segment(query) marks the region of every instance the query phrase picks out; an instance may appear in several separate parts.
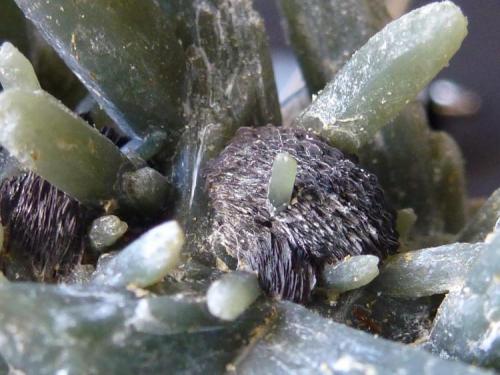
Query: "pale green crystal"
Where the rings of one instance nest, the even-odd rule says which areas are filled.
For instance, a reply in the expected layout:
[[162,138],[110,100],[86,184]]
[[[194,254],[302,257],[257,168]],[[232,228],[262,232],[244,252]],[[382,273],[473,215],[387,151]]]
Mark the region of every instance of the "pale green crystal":
[[218,280],[211,284],[207,292],[207,306],[211,314],[223,320],[233,321],[239,316],[256,300],[260,293],[260,289],[256,274],[240,271],[236,271],[227,274]]
[[496,232],[489,240],[468,272],[465,285],[459,290],[447,295],[438,311],[430,337],[430,341],[426,346],[435,353],[444,356],[463,360],[467,362],[490,367],[500,371],[500,233]]
[[131,285],[138,287],[147,287],[159,281],[177,266],[180,262],[181,250],[184,243],[184,238],[183,231],[175,221],[171,221],[160,225],[148,231],[96,270],[92,280],[93,284],[99,284],[117,287],[124,287]]
[[436,294],[444,294],[451,291],[456,291],[463,285],[466,276],[471,266],[479,255],[486,249],[483,243],[471,244],[457,243],[433,248],[418,250],[396,255],[388,259],[384,264],[379,277],[375,281],[374,288],[385,294],[398,297],[410,297],[414,298]]
[[239,374],[275,374],[298,373],[309,374],[313,373],[330,374],[441,374],[445,373],[456,374],[465,374],[484,373],[479,368],[465,366],[458,362],[448,361],[434,356],[412,347],[388,341],[318,316],[302,306],[283,301],[276,306],[276,312],[262,329],[260,334],[252,344],[252,348],[235,360],[234,365],[235,372]]
[[15,88],[31,91],[38,90],[41,88],[32,65],[26,57],[9,42],[4,42],[0,49],[0,82],[4,90]]
[[310,106],[297,118],[296,125],[320,134],[340,148],[352,152],[371,139],[375,133],[393,119],[448,62],[460,46],[467,32],[467,21],[458,7],[448,1],[428,5],[413,11],[390,23],[381,31],[374,36],[359,50],[350,59]]
[[431,131],[425,112],[421,104],[417,102],[409,103],[395,120],[379,132],[359,150],[361,163],[364,167],[377,175],[387,198],[394,207],[399,209],[412,208],[417,216],[414,234],[426,235],[430,233],[440,232],[457,233],[464,224],[465,216],[465,188],[463,158],[457,146],[445,133]]
[[459,236],[460,241],[469,242],[483,241],[486,237],[495,227],[495,225],[500,217],[500,188],[494,192],[478,211],[470,220]]
[[409,237],[412,230],[417,220],[417,217],[413,209],[409,208],[405,208],[407,209],[402,209],[397,211],[396,229],[399,235],[400,241],[406,241]]
[[276,155],[272,168],[271,176],[268,189],[268,199],[276,214],[286,208],[290,202],[294,187],[297,171],[297,161],[289,154],[285,152]]
[[103,0],[97,1],[77,0],[69,2],[65,0],[34,1],[28,0],[16,0],[17,4],[80,79],[117,124],[129,130],[129,134],[144,136],[153,130],[164,129],[173,134],[183,126],[182,117],[182,98],[184,83],[185,59],[183,50],[174,30],[174,25],[169,16],[162,11],[158,2],[138,0],[127,1]]
[[89,234],[89,239],[93,248],[99,251],[111,246],[127,232],[128,224],[120,220],[120,218],[114,215],[108,215],[97,218],[93,222]]
[[128,166],[127,159],[114,144],[70,111],[46,92],[40,90],[33,92],[10,89],[0,94],[0,143],[24,166],[30,169],[69,195],[85,203],[94,203],[114,197],[117,180],[121,171]]
[[347,291],[359,288],[371,282],[379,273],[378,265],[379,261],[378,257],[371,255],[350,256],[337,264],[333,265],[327,265],[324,270],[323,273],[326,288],[327,288],[338,293],[343,293]]
[[331,80],[350,57],[354,51],[360,48],[367,40],[384,26],[390,19],[385,6],[384,0],[311,0],[307,1],[297,0],[281,0],[280,4],[287,23],[288,34],[303,71],[304,76],[311,93],[315,93],[324,88],[327,82]]

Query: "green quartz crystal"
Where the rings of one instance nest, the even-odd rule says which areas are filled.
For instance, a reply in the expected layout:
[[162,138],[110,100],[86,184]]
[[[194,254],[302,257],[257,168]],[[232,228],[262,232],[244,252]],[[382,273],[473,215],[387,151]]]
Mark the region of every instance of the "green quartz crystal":
[[211,314],[223,320],[234,320],[239,316],[256,300],[260,293],[260,289],[256,274],[239,271],[235,271],[225,275],[211,285],[207,292],[207,306]]
[[379,291],[390,296],[414,298],[436,294],[444,294],[448,292],[458,290],[463,285],[466,275],[479,254],[485,250],[485,245],[481,243],[473,244],[464,244],[457,243],[438,247],[413,251],[393,256],[384,263],[380,276],[376,279],[374,287]]
[[128,225],[115,215],[108,215],[97,218],[93,222],[89,234],[89,239],[93,248],[99,251],[111,246],[127,232]]
[[198,374],[223,373],[226,365],[249,340],[252,332],[262,321],[267,313],[266,309],[254,311],[250,318],[226,326],[214,320],[207,311],[203,300],[186,296],[178,295],[136,299],[130,293],[111,291],[105,288],[42,285],[27,283],[10,283],[5,285],[0,284],[0,299],[11,302],[0,309],[0,352],[12,368],[28,374],[49,375],[66,372],[70,374],[156,374],[165,372]]
[[459,239],[460,241],[469,242],[483,241],[490,232],[494,229],[496,224],[500,217],[500,188],[494,192],[478,211],[470,220],[460,234]]
[[0,49],[0,81],[4,90],[15,88],[31,91],[38,90],[41,88],[34,70],[33,67],[27,58],[9,42],[4,42]]
[[40,90],[32,92],[12,89],[0,93],[0,143],[24,166],[32,170],[61,190],[82,202],[94,204],[102,200],[110,199],[116,195],[115,189],[120,172],[128,167],[128,161],[114,144],[70,111],[46,92]]
[[16,0],[17,4],[80,79],[117,124],[128,130],[130,135],[143,136],[156,129],[164,129],[174,136],[182,127],[182,100],[185,65],[183,51],[169,16],[161,10],[158,2],[138,0],[127,1],[103,0],[97,1],[77,0],[69,2],[65,0],[53,0],[38,2],[27,0]]
[[308,1],[296,0],[280,0],[282,12],[287,22],[287,29],[292,45],[299,60],[306,81],[311,93],[315,93],[324,88],[327,82],[331,80],[354,52],[367,42],[369,38],[381,29],[390,19],[385,6],[384,0],[312,0]]
[[372,255],[360,255],[346,258],[341,262],[332,266],[328,265],[324,268],[323,275],[326,287],[331,290],[340,293],[359,288],[369,283],[378,276],[379,272],[378,266],[379,258]]
[[173,179],[181,195],[181,200],[178,211],[185,221],[200,219],[206,210],[205,204],[207,200],[203,193],[204,187],[202,171],[207,161],[217,155],[231,138],[239,127],[273,124],[277,125],[281,124],[279,104],[263,21],[253,9],[251,0],[194,0],[189,2],[181,0],[162,0],[161,3],[167,12],[176,13],[187,60],[187,91],[184,102],[186,125],[185,131],[180,138],[173,169]]
[[364,167],[377,175],[387,198],[394,207],[400,209],[411,207],[417,216],[415,232],[422,235],[442,231],[456,234],[464,224],[465,216],[465,187],[463,159],[457,146],[445,133],[431,131],[422,104],[415,102],[408,105],[396,119],[378,133],[359,150],[361,163]]
[[277,305],[275,314],[262,330],[252,348],[235,361],[234,368],[238,374],[316,373],[331,374],[380,374],[398,373],[441,374],[445,373],[464,374],[484,373],[480,369],[465,366],[460,363],[444,360],[417,349],[388,341],[317,316],[316,314],[299,305],[284,302]]
[[292,196],[297,172],[297,161],[287,152],[277,154],[273,163],[271,175],[268,190],[268,199],[276,214],[286,208],[289,204]]
[[429,342],[425,346],[437,354],[500,370],[500,232],[496,232],[488,240],[467,275],[465,285],[459,290],[448,294],[440,307],[432,329]]
[[146,287],[154,284],[159,281],[178,265],[180,261],[181,250],[184,243],[184,235],[182,230],[174,220],[160,225],[148,231],[117,254],[96,270],[92,282],[97,285],[105,285],[117,287],[124,287],[131,285],[138,287]]
[[300,115],[295,124],[322,135],[332,143],[343,150],[354,152],[373,137],[375,133],[393,119],[448,62],[460,46],[467,33],[467,21],[459,8],[449,1],[430,4],[413,11],[390,23],[381,31],[371,38],[362,48],[358,50],[308,108]]

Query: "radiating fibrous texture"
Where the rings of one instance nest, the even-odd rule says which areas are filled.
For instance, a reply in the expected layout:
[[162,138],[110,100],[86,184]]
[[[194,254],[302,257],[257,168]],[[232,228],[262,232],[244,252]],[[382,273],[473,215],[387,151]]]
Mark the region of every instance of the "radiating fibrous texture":
[[[399,245],[395,228],[395,213],[388,207],[376,177],[358,166],[337,149],[331,147],[320,138],[301,129],[266,126],[259,128],[242,128],[222,153],[210,163],[206,176],[207,188],[214,214],[213,235],[214,253],[218,245],[222,245],[224,255],[234,259],[240,268],[249,267],[258,273],[261,286],[268,294],[300,302],[307,301],[324,264],[337,262],[349,255],[373,254],[381,258],[395,252]],[[297,173],[294,190],[290,204],[286,209],[275,215],[267,202],[267,187],[275,157],[280,152],[288,152],[297,162]]]
[[212,283],[207,292],[207,306],[211,314],[221,319],[231,321],[237,318],[256,300],[260,293],[260,289],[256,275],[248,272],[235,271],[229,273]]
[[460,241],[469,242],[483,241],[490,232],[493,231],[497,222],[500,218],[500,188],[494,192],[478,211],[470,220],[459,236]]
[[163,278],[179,264],[181,250],[184,243],[184,235],[182,230],[176,222],[172,221],[160,225],[146,232],[139,238],[130,244],[102,266],[97,269],[92,281],[94,284],[98,284],[119,287],[125,287],[129,285],[140,287],[146,287],[154,284]]
[[136,0],[124,2],[112,0],[95,1],[77,0],[69,2],[62,0],[53,0],[45,1],[17,0],[16,2],[26,15],[87,87],[116,123],[129,130],[129,134],[143,136],[153,129],[167,129],[173,134],[180,131],[182,124],[182,110],[181,106],[185,67],[182,48],[174,32],[173,26],[168,15],[163,12],[157,2]]
[[393,119],[448,62],[460,46],[467,32],[467,21],[458,7],[448,1],[428,5],[413,11],[390,23],[382,30],[375,35],[360,49],[350,59],[310,106],[297,118],[296,125],[322,135],[334,145],[345,151],[355,151],[374,136],[376,132]]
[[433,352],[437,354],[500,370],[500,232],[496,232],[485,245],[468,273],[465,285],[459,290],[447,295],[437,314],[427,347]]
[[412,298],[446,293],[457,290],[462,287],[468,272],[476,259],[486,247],[483,243],[469,244],[456,243],[433,248],[418,250],[396,255],[386,261],[374,286],[378,291],[392,296]]
[[286,28],[294,50],[299,60],[306,81],[311,93],[315,93],[323,89],[356,50],[360,48],[367,40],[384,26],[390,19],[385,6],[384,0],[332,0],[328,1],[318,0],[307,1],[297,0],[281,0],[280,5],[286,20]]
[[32,92],[15,89],[4,91],[0,96],[0,143],[25,167],[31,170],[67,194],[77,199],[81,202],[95,204],[102,200],[113,198],[116,194],[117,182],[121,171],[127,169],[128,161],[115,145],[48,94],[41,90]]
[[363,166],[377,175],[391,204],[397,209],[412,208],[417,215],[416,232],[420,234],[427,234],[433,231],[442,231],[450,233],[457,233],[465,223],[465,198],[464,161],[456,144],[446,133],[431,131],[422,104],[414,102],[407,105],[400,115],[377,134],[358,151]]

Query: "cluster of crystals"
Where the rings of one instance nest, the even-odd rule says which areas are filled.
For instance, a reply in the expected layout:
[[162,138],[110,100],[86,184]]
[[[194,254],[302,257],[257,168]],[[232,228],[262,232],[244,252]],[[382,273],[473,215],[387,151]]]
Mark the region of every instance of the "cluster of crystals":
[[[379,259],[371,255],[347,258],[323,271],[323,287],[338,298],[310,308],[262,298],[256,276],[243,270],[225,274],[200,262],[190,226],[186,234],[177,221],[167,221],[146,231],[136,221],[159,211],[171,200],[177,202],[177,219],[182,223],[207,216],[199,170],[241,126],[279,123],[280,114],[263,24],[248,0],[71,1],[49,0],[41,2],[15,1],[120,129],[134,140],[121,150],[68,109],[84,97],[85,90],[36,33],[32,26],[25,26],[17,8],[9,1],[2,1],[1,24],[23,23],[24,33],[5,32],[36,62],[34,68],[12,45],[5,43],[0,50],[0,143],[9,153],[2,149],[2,176],[25,167],[82,203],[112,211],[116,201],[130,210],[126,220],[110,214],[97,218],[89,228],[89,244],[98,260],[97,267],[79,264],[65,280],[73,286],[11,282],[0,276],[0,329],[0,352],[11,371],[42,374],[65,373],[156,373],[161,372],[218,373],[231,370],[240,373],[320,372],[331,373],[421,372],[428,374],[485,374],[489,371],[441,356],[500,370],[499,294],[500,234],[495,229],[500,212],[500,189],[466,223],[463,164],[459,150],[447,135],[431,131],[415,95],[446,65],[465,37],[467,22],[458,8],[448,1],[428,5],[383,27],[389,20],[383,1],[280,1],[292,40],[312,93],[330,82],[294,124],[314,131],[342,150],[357,153],[363,165],[377,175],[393,205],[400,210],[398,221],[403,252],[379,266]],[[268,189],[270,202],[278,210],[288,203],[298,167],[286,154],[277,157]],[[110,120],[92,104],[89,109],[96,124]],[[0,245],[7,246],[9,229],[0,226]],[[50,76],[62,82],[61,73],[68,86],[51,85]],[[403,345],[420,339],[421,347]],[[120,251],[103,254],[124,244],[129,243]],[[324,42],[323,36],[341,35]]]

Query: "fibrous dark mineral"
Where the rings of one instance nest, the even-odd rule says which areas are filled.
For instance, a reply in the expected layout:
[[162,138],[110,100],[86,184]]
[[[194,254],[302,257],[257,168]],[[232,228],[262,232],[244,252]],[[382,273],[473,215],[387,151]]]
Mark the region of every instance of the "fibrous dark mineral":
[[0,187],[0,207],[2,224],[8,228],[8,252],[22,252],[14,255],[25,259],[32,271],[32,276],[41,281],[54,281],[68,273],[75,264],[79,263],[83,255],[85,234],[88,210],[75,199],[70,197],[31,171],[5,180]]
[[[219,156],[211,162],[205,173],[207,188],[214,214],[213,240],[215,245],[220,243],[229,257],[236,258],[238,268],[249,268],[258,272],[261,287],[270,294],[280,298],[301,302],[308,301],[312,290],[321,277],[322,268],[325,263],[334,263],[349,255],[372,254],[382,258],[397,251],[398,245],[394,212],[387,206],[384,195],[375,176],[359,167],[339,150],[331,147],[318,137],[300,129],[267,126],[262,128],[241,128],[233,140]],[[273,209],[267,199],[267,191],[274,157],[281,152],[286,152],[296,159],[299,168],[290,205],[283,211],[273,216]]]

